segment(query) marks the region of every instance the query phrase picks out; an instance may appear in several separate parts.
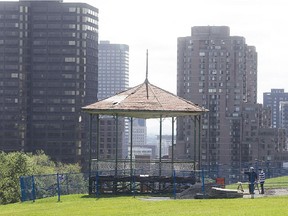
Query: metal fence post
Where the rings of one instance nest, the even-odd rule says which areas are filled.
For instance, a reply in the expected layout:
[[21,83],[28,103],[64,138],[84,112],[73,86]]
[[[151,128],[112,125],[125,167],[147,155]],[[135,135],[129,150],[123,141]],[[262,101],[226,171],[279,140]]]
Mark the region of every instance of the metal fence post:
[[135,185],[136,187],[135,178],[135,171],[134,168],[132,172],[133,172],[133,177],[132,175],[133,180],[132,178],[133,184],[132,188],[133,194],[134,199],[135,197],[135,189],[136,191]]
[[60,183],[59,174],[57,173],[56,177],[57,175],[57,190],[58,198],[58,202],[60,202]]
[[174,169],[173,172],[173,195],[175,200],[176,198],[176,183],[177,185],[176,180],[176,173]]
[[20,179],[21,194],[21,202],[27,201],[26,200],[26,192],[24,178],[25,177],[21,176]]
[[203,168],[201,174],[202,172],[202,192],[204,196],[204,199],[206,195],[205,194],[205,182],[204,171]]
[[33,174],[32,176],[32,199],[34,203],[36,199],[35,185],[35,182]]
[[66,193],[69,194],[70,194],[69,190],[69,186],[68,173],[64,176],[66,177]]
[[99,178],[98,169],[96,172],[95,184],[95,188],[96,196],[98,199],[99,195]]

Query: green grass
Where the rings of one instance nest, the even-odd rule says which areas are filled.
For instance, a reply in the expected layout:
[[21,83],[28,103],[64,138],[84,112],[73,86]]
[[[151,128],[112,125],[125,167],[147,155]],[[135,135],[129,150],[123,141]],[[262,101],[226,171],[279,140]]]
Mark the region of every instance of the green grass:
[[[144,197],[136,196],[134,199],[132,196],[120,197],[103,197],[97,198],[84,195],[71,195],[67,196],[61,196],[61,201],[57,203],[57,197],[46,198],[28,202],[5,205],[0,205],[0,215],[11,216],[47,216],[73,216],[82,215],[87,216],[94,215],[101,216],[105,215],[110,216],[150,216],[154,215],[161,216],[168,216],[172,215],[183,216],[193,215],[206,216],[217,215],[226,216],[255,215],[268,216],[288,215],[287,206],[287,202],[288,196],[270,197],[264,197],[252,199],[210,199],[198,200],[194,199],[188,200],[170,200],[152,201]],[[288,187],[288,176],[283,177],[267,179],[265,185],[266,189],[273,188]],[[238,184],[227,185],[226,188],[237,189]],[[244,189],[248,186],[245,184]]]
[[[264,186],[266,189],[281,188],[287,188],[288,186],[288,176],[280,176],[282,177],[270,178],[265,180],[265,182]],[[226,185],[226,188],[231,189],[237,189],[237,188],[239,184],[237,183],[234,184]],[[243,189],[247,189],[248,191],[248,182],[243,182]]]
[[183,216],[197,215],[201,216],[210,215],[227,215],[231,216],[238,215],[259,215],[263,216],[267,215],[271,216],[288,215],[287,208],[287,202],[288,196],[282,197],[272,197],[249,199],[212,199],[198,200],[194,199],[188,200],[174,200],[150,201],[141,199],[141,197],[114,197],[98,198],[81,195],[70,195],[68,196],[62,196],[60,202],[57,202],[57,197],[36,200],[35,202],[28,202],[5,205],[0,206],[0,215],[10,216],[21,216],[48,215],[63,216],[67,215],[72,216],[82,215],[86,216],[93,215],[101,216],[105,215],[110,216],[150,216],[154,215],[161,216],[168,216],[172,215]]

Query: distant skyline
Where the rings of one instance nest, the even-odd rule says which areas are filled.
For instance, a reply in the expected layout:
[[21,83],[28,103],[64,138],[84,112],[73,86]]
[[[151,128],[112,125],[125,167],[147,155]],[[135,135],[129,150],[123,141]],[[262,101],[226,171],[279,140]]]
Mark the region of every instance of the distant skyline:
[[177,37],[191,36],[191,27],[196,26],[229,26],[231,36],[244,36],[248,45],[255,46],[258,53],[258,102],[262,104],[263,92],[271,91],[271,88],[284,88],[288,85],[285,78],[286,71],[286,52],[288,45],[287,35],[288,31],[285,27],[285,20],[288,20],[287,5],[287,1],[283,0],[216,0],[206,0],[202,1],[180,0],[176,1],[152,0],[139,1],[127,0],[100,0],[96,1],[88,0],[79,1],[91,4],[99,9],[99,40],[108,40],[112,43],[123,43],[129,45],[130,49],[130,87],[144,82],[145,76],[146,49],[149,49],[149,81],[154,84],[171,92],[176,94],[177,52]]
[[[191,36],[191,27],[196,26],[229,26],[231,36],[244,36],[247,44],[256,47],[258,55],[258,103],[263,103],[263,93],[268,92],[273,88],[283,88],[288,92],[288,85],[286,79],[288,75],[286,67],[288,44],[287,36],[288,30],[285,24],[288,19],[287,4],[287,0],[204,0],[200,1],[182,0],[171,0],[167,1],[163,0],[95,0],[64,0],[64,2],[81,2],[89,4],[99,9],[99,40],[108,40],[112,43],[129,44],[130,54],[130,87],[143,83],[145,79],[146,63],[146,50],[149,49],[149,82],[175,94],[176,94],[177,52],[177,37]],[[155,128],[149,131],[154,131],[159,129]]]
[[[130,51],[130,86],[134,86],[143,82],[145,78],[145,73],[146,49],[149,49],[149,82],[171,92],[176,94],[177,64],[177,37],[191,36],[191,27],[196,26],[230,26],[230,36],[241,36],[245,38],[248,45],[255,46],[258,54],[258,103],[263,103],[263,93],[268,92],[273,88],[283,88],[288,91],[288,83],[285,78],[288,78],[288,72],[286,68],[286,50],[288,50],[288,43],[287,36],[288,30],[285,26],[285,21],[288,20],[287,5],[287,1],[283,0],[205,0],[201,1],[181,0],[171,0],[167,1],[161,0],[153,1],[155,0],[136,1],[130,0],[107,0],[89,1],[85,1],[99,9],[99,40],[110,40],[111,43],[123,43],[129,45]],[[152,133],[159,134],[159,120],[148,120],[148,133]],[[163,123],[163,133],[171,133],[171,119],[165,119]]]

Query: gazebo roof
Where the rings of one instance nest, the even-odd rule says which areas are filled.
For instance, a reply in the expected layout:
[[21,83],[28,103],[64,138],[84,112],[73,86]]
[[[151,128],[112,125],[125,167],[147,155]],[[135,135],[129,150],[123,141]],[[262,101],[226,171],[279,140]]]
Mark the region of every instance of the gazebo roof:
[[120,116],[140,118],[144,119],[166,117],[173,117],[193,115],[199,115],[203,113],[208,111],[208,110],[178,96],[149,83],[147,78],[144,83],[117,94],[111,97],[107,98],[86,106],[81,108],[83,111],[91,114],[110,115],[116,115]]

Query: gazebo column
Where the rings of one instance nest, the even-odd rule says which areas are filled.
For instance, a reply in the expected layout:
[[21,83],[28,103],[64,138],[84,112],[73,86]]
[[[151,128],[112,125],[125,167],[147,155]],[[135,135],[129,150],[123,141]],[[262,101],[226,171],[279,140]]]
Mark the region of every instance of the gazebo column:
[[130,157],[129,155],[130,159],[130,175],[132,178],[133,174],[133,162],[132,158],[133,154],[133,148],[132,150],[133,144],[133,117],[131,117],[130,122],[130,127],[131,125],[130,132]]
[[195,115],[194,118],[194,122],[193,120],[194,124],[194,134],[193,132],[194,140],[194,151],[193,156],[194,154],[194,160],[193,158],[194,162],[194,171],[196,171],[196,154],[197,156],[196,151],[197,151],[196,148],[197,147],[196,142],[196,121],[197,119]]
[[131,117],[130,120],[130,153],[129,157],[130,163],[130,190],[132,193],[133,189],[133,178],[134,180],[133,173],[133,158],[132,160],[133,152],[133,148],[132,150],[133,146],[133,117]]
[[171,143],[172,141],[172,147],[171,152],[172,150],[171,154],[172,153],[171,157],[173,158],[171,158],[172,162],[172,167],[171,165],[172,170],[172,174],[173,176],[174,164],[174,129],[175,119],[176,118],[172,117],[172,138]]
[[100,121],[99,114],[97,114],[96,117],[96,137],[97,135],[96,140],[96,168],[98,173],[99,166],[98,161],[99,163],[99,154],[100,148],[99,150],[100,144]]
[[91,149],[92,143],[92,122],[93,116],[94,115],[90,114],[89,119],[89,156],[88,169],[89,175],[88,173],[89,177],[89,194],[92,194],[92,186],[91,175],[91,171],[92,155]]
[[115,127],[115,146],[116,144],[115,149],[115,171],[113,185],[113,190],[114,194],[117,194],[117,187],[118,181],[117,183],[118,169],[118,132],[119,128],[118,126],[118,122],[119,118],[117,113],[116,115],[115,120],[116,129]]
[[198,170],[201,170],[201,115],[198,115]]
[[91,176],[91,169],[92,157],[92,153],[91,149],[92,145],[92,122],[93,116],[94,115],[90,114],[89,119],[89,161],[88,165],[89,173],[89,179]]
[[160,124],[159,139],[159,176],[161,176],[162,162],[162,114],[160,117]]
[[119,143],[118,138],[118,131],[119,129],[118,124],[119,120],[118,122],[119,118],[117,113],[116,115],[115,121],[116,127],[115,131],[116,129],[115,142],[116,146],[115,151],[115,177],[117,177],[118,173],[118,143],[119,145],[118,141]]

